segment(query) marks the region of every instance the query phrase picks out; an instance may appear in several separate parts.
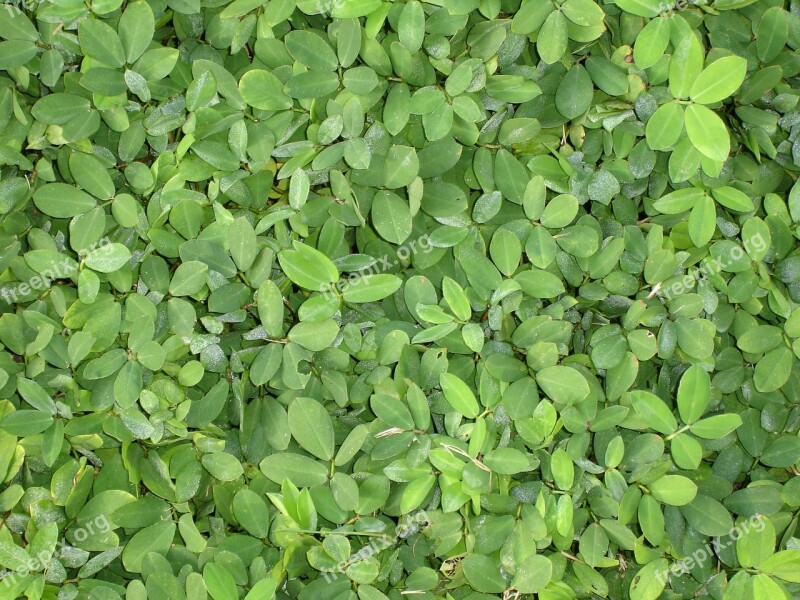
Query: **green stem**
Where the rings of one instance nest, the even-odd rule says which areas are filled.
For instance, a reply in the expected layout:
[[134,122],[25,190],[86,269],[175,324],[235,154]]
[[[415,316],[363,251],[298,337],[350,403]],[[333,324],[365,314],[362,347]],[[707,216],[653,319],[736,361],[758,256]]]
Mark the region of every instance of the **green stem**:
[[692,425],[685,425],[685,426],[679,429],[671,434],[665,438],[665,441],[669,441],[681,434],[689,430],[691,426]]

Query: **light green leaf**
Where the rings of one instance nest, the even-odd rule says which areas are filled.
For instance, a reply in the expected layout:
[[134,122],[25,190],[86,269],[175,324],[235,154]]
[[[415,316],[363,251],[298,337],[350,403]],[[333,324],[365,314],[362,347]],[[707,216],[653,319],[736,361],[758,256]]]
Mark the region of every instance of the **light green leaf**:
[[313,455],[323,460],[330,460],[334,453],[334,435],[333,424],[329,413],[321,404],[312,398],[298,397],[290,403],[288,411],[289,427],[292,435],[301,447]]
[[536,374],[536,382],[545,394],[555,402],[561,405],[571,405],[580,403],[588,397],[590,393],[589,385],[581,375],[570,367],[558,365],[543,369]]
[[445,398],[452,407],[458,412],[468,418],[473,419],[478,416],[480,409],[477,401],[471,389],[459,378],[449,373],[442,373],[439,378],[440,385]]
[[289,279],[299,286],[312,291],[322,291],[327,290],[329,285],[338,280],[339,273],[332,261],[318,250],[299,242],[294,242],[294,249],[280,251],[278,255],[279,263]]
[[730,138],[728,130],[720,117],[714,112],[702,105],[695,104],[687,107],[685,115],[685,127],[690,141],[699,152],[711,160],[724,162],[730,153]]
[[355,303],[375,302],[391,295],[401,287],[403,281],[398,277],[391,274],[373,274],[349,280],[347,285],[343,290],[342,295],[345,301]]
[[705,412],[710,402],[711,383],[708,373],[698,365],[693,365],[685,372],[680,381],[677,394],[677,402],[680,416],[684,423],[690,424],[696,422]]
[[96,200],[88,194],[64,183],[47,183],[34,192],[33,199],[36,207],[44,213],[52,217],[63,218],[70,218],[85,213],[96,206]]
[[689,95],[692,101],[704,104],[712,104],[720,101],[732,95],[741,85],[745,77],[748,62],[743,58],[736,56],[730,56],[721,58],[713,62],[704,69],[693,84]]
[[397,244],[402,244],[410,235],[412,228],[412,217],[408,204],[393,192],[382,190],[375,194],[371,211],[373,223],[379,234],[388,241]]
[[637,390],[630,393],[630,399],[631,405],[647,426],[656,431],[663,434],[668,435],[674,432],[678,427],[676,419],[670,410],[660,398],[649,392],[641,390]]
[[667,150],[677,143],[680,138],[683,129],[684,119],[684,110],[682,106],[675,102],[670,102],[661,106],[649,119],[646,126],[646,138],[649,147],[654,150]]
[[86,266],[96,271],[104,273],[109,273],[117,271],[130,261],[131,257],[131,253],[129,249],[123,245],[115,242],[101,246],[87,254],[84,262]]
[[704,53],[700,42],[694,32],[687,31],[682,39],[678,44],[670,60],[669,75],[669,86],[672,96],[677,99],[684,99],[689,97],[692,88],[703,69]]

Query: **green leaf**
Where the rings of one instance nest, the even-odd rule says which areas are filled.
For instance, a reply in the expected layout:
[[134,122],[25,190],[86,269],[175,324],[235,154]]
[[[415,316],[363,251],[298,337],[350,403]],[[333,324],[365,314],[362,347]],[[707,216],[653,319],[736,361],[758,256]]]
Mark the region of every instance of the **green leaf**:
[[490,249],[490,253],[492,260],[500,272],[507,276],[511,275],[517,270],[522,256],[522,248],[521,243],[517,237],[512,233],[503,229],[497,230],[491,240]]
[[384,104],[383,117],[384,124],[391,135],[397,135],[407,125],[410,115],[410,109],[411,95],[408,86],[403,83],[398,83],[391,87]]
[[787,347],[779,347],[769,352],[757,362],[753,378],[753,383],[758,391],[764,393],[775,391],[782,387],[788,380],[791,374],[794,358],[792,353]]
[[69,158],[69,164],[70,170],[78,185],[89,193],[98,198],[105,199],[109,199],[115,195],[115,187],[111,177],[98,159],[93,156],[79,152],[75,152]]
[[460,320],[466,321],[470,318],[472,311],[468,296],[457,282],[448,277],[444,277],[442,284],[443,295],[449,307],[455,316]]
[[757,568],[774,554],[776,543],[776,535],[775,528],[769,520],[759,518],[757,525],[751,526],[751,523],[747,521],[740,525],[741,529],[736,545],[736,551],[739,564],[746,568]]
[[176,64],[179,56],[178,49],[172,48],[160,47],[147,50],[136,62],[133,66],[133,70],[146,80],[155,82],[167,77],[172,71]]
[[260,468],[266,477],[276,483],[282,483],[285,479],[289,479],[298,487],[309,487],[320,485],[328,479],[328,469],[325,465],[311,458],[296,453],[282,452],[268,456],[261,461]]
[[791,468],[800,458],[800,438],[791,435],[779,437],[771,443],[761,455],[760,459],[762,463],[770,467],[783,468]]
[[113,68],[122,68],[126,61],[125,51],[117,32],[106,23],[100,20],[90,18],[80,22],[78,28],[78,36],[82,52],[87,56],[91,57],[100,63]]
[[452,408],[467,418],[473,419],[478,416],[480,409],[474,394],[466,384],[460,379],[449,373],[442,373],[439,378],[440,385],[445,398]]
[[531,465],[526,455],[518,450],[506,447],[507,448],[498,448],[487,453],[483,459],[483,463],[493,471],[499,474],[511,475],[529,470]]
[[614,2],[619,8],[628,13],[638,16],[652,18],[658,16],[662,9],[662,5],[656,0],[614,0]]
[[400,513],[409,513],[418,508],[429,494],[436,482],[436,477],[432,474],[427,474],[413,480],[406,485],[400,501]]
[[215,600],[236,600],[239,596],[234,578],[226,568],[215,563],[207,563],[203,569],[203,579],[206,587],[211,597]]
[[135,62],[149,46],[155,32],[155,19],[150,5],[143,0],[128,3],[119,20],[118,32],[125,56],[125,62],[130,63]]
[[87,212],[96,206],[96,200],[88,194],[64,183],[48,183],[37,189],[33,195],[34,203],[39,210],[52,217],[63,218],[70,218]]
[[553,567],[551,561],[545,556],[538,554],[532,554],[517,566],[517,570],[511,585],[514,589],[523,594],[534,594],[545,588],[551,580],[553,573]]
[[548,397],[558,404],[567,406],[577,404],[586,399],[590,393],[589,385],[582,376],[570,367],[558,365],[545,368],[538,372],[536,376],[536,383]]
[[605,14],[600,6],[591,0],[566,0],[561,6],[561,10],[568,19],[579,26],[588,27],[602,23],[605,17]]
[[[377,10],[381,4],[380,0],[361,0],[359,1],[330,2],[331,12],[331,16],[337,19],[346,19],[362,17],[369,15]],[[316,5],[319,6],[321,4],[315,0]],[[323,2],[322,6],[325,6],[325,2]]]
[[278,255],[279,263],[289,279],[299,286],[312,291],[325,291],[329,285],[337,281],[339,274],[337,269],[330,259],[316,249],[296,241],[293,250],[281,250]]
[[406,430],[414,429],[414,422],[408,408],[399,400],[389,396],[379,395],[372,395],[371,406],[376,416],[388,425],[392,427],[396,427]]
[[396,276],[391,274],[370,274],[353,280],[349,280],[348,284],[343,290],[342,295],[345,301],[355,303],[376,302],[394,294],[402,285],[402,280]]
[[310,190],[310,182],[307,174],[303,170],[299,169],[294,173],[290,179],[289,198],[289,205],[296,210],[300,210],[307,200]]
[[269,335],[273,337],[280,337],[283,331],[283,325],[285,313],[283,301],[283,297],[277,285],[272,280],[266,280],[258,289],[256,300],[259,317],[263,326]]
[[321,98],[336,91],[340,83],[338,75],[334,72],[326,71],[307,71],[293,76],[286,84],[283,88],[284,93],[290,97],[301,100],[305,100]]
[[289,32],[284,39],[287,51],[298,61],[309,68],[324,71],[333,71],[338,65],[338,60],[333,50],[323,37],[309,30],[299,30]]
[[495,179],[499,190],[505,198],[517,204],[522,204],[529,180],[529,173],[513,154],[504,149],[499,149],[496,155],[495,162]]
[[170,548],[174,538],[176,526],[173,522],[161,522],[141,529],[129,539],[122,553],[122,563],[126,570],[139,574],[142,570],[142,564],[147,554],[153,552],[164,556]]
[[664,55],[670,40],[670,33],[669,20],[658,18],[650,21],[641,31],[637,37],[634,49],[634,62],[641,69],[648,69],[657,63]]
[[704,51],[696,35],[692,32],[687,32],[677,45],[675,51],[670,60],[669,73],[669,88],[673,97],[677,99],[684,99],[688,97],[703,69]]
[[732,95],[741,85],[744,80],[747,68],[747,61],[743,58],[737,56],[721,57],[707,66],[700,74],[693,84],[689,95],[692,101],[704,104],[712,104],[720,101]]
[[668,572],[669,564],[667,559],[659,558],[650,562],[638,571],[631,580],[629,591],[631,600],[657,600],[662,594],[668,580]]
[[676,419],[670,410],[660,398],[649,392],[641,390],[630,392],[630,399],[631,405],[635,411],[648,427],[662,434],[668,435],[674,432],[678,427]]
[[649,147],[654,150],[665,150],[670,148],[675,145],[680,138],[683,129],[684,119],[684,110],[682,106],[675,102],[670,102],[661,106],[650,118],[647,122],[646,129],[646,136]]
[[561,11],[555,10],[548,15],[541,28],[537,37],[537,51],[542,60],[548,64],[553,64],[560,60],[567,48],[568,41],[567,20]]
[[730,139],[728,130],[720,117],[705,106],[695,104],[687,107],[685,115],[685,127],[690,141],[699,152],[711,160],[724,162],[730,153]]
[[253,227],[245,217],[240,217],[233,221],[228,228],[228,244],[230,248],[231,256],[236,264],[240,271],[245,271],[250,268],[255,260],[258,251],[256,234]]
[[374,198],[371,212],[373,223],[377,231],[385,240],[397,244],[402,244],[410,235],[412,228],[412,217],[408,204],[401,199],[397,194],[386,190],[377,192]]
[[778,327],[767,325],[760,325],[751,328],[738,336],[737,345],[742,351],[752,354],[763,354],[779,346],[783,343],[783,331]]
[[254,69],[245,73],[239,81],[238,91],[244,101],[250,106],[257,109],[271,111],[285,110],[291,108],[293,103],[291,98],[284,93],[282,83],[270,72],[258,69]]
[[629,84],[626,73],[610,60],[598,57],[589,57],[586,62],[586,69],[595,85],[602,91],[611,96],[621,96],[628,92]]
[[564,283],[555,275],[547,271],[536,269],[520,272],[513,279],[518,282],[526,294],[534,298],[547,298],[552,299],[557,297],[565,292]]
[[0,69],[5,70],[22,67],[37,54],[37,49],[36,45],[29,41],[23,40],[9,40],[0,42]]
[[403,146],[392,146],[387,153],[384,164],[383,185],[390,189],[396,189],[410,185],[417,176],[420,168],[420,163],[414,148]]
[[768,574],[789,582],[796,583],[800,583],[800,550],[794,549],[780,551],[765,559],[759,566],[760,570]]
[[425,15],[421,3],[415,0],[412,0],[404,5],[398,21],[398,36],[401,43],[411,52],[417,52],[422,46],[425,34]]
[[665,475],[650,484],[649,488],[654,497],[661,502],[673,506],[683,506],[691,502],[697,496],[697,485],[686,477],[675,475]]
[[551,457],[551,470],[556,484],[560,489],[568,490],[573,487],[574,479],[574,469],[572,461],[566,452],[563,448],[558,448],[553,453]]
[[201,460],[203,466],[213,477],[222,481],[232,481],[238,479],[243,473],[243,468],[238,459],[232,455],[225,452],[216,452],[218,453],[204,455]]
[[608,537],[602,527],[597,523],[592,523],[585,529],[580,538],[579,543],[579,548],[581,556],[589,566],[599,566],[602,562],[608,549],[609,543]]
[[[557,89],[555,97],[555,104],[558,111],[568,119],[574,119],[584,114],[592,104],[593,86],[592,81],[585,67],[577,65],[572,67],[562,79]],[[592,1],[592,6],[596,6]]]
[[556,228],[562,228],[567,226],[573,222],[579,210],[579,203],[577,198],[570,194],[560,194],[548,202],[541,215],[540,221],[543,226],[551,229]]
[[461,563],[463,573],[471,587],[478,592],[489,594],[493,594],[502,593],[506,588],[506,584],[500,573],[499,567],[491,557],[479,554],[469,554]]
[[751,577],[747,583],[746,593],[755,600],[766,600],[774,598],[789,598],[789,596],[779,584],[768,576],[760,573]]
[[189,296],[197,293],[202,290],[206,283],[208,271],[208,265],[198,261],[190,261],[180,264],[172,278],[169,285],[169,292],[174,296]]
[[32,380],[20,376],[17,380],[17,386],[20,396],[33,407],[40,411],[53,415],[57,414],[57,408],[54,402],[43,388],[39,384]]
[[132,255],[127,247],[117,242],[104,245],[94,250],[87,255],[84,262],[86,266],[96,271],[104,273],[109,273],[117,271],[130,261]]
[[543,2],[536,0],[523,0],[518,11],[514,14],[511,27],[511,31],[516,34],[523,35],[527,35],[532,33],[541,27],[548,16],[554,9],[554,5],[550,2]]
[[759,20],[756,35],[756,50],[759,60],[765,63],[772,61],[784,48],[786,44],[789,32],[789,26],[785,12],[781,6],[773,6],[765,11]]
[[690,525],[701,534],[711,536],[722,536],[728,534],[734,526],[729,512],[716,500],[703,495],[697,495],[691,503],[681,506],[680,510]]
[[709,417],[692,423],[691,432],[698,437],[705,439],[717,439],[729,434],[742,424],[741,417],[737,414],[726,414]]
[[703,449],[700,443],[692,436],[684,433],[677,436],[671,440],[670,449],[673,460],[678,468],[696,470],[702,461],[703,453]]
[[684,423],[693,424],[705,413],[710,401],[711,383],[708,373],[698,365],[692,365],[683,375],[680,381],[677,394],[677,403],[680,416]]
[[334,434],[332,421],[329,413],[320,403],[311,398],[300,397],[293,400],[288,410],[289,427],[292,435],[301,447],[313,455],[323,460],[330,460],[334,453]]
[[278,585],[274,579],[266,578],[259,581],[254,585],[245,597],[245,600],[271,600],[274,598]]
[[0,565],[13,571],[25,571],[29,570],[28,564],[29,556],[24,550],[10,541],[4,540],[0,540]]
[[727,186],[712,189],[712,194],[715,200],[728,209],[744,213],[753,211],[754,208],[752,200],[744,193],[737,189]]
[[612,542],[625,549],[632,550],[636,543],[636,539],[634,535],[630,530],[617,520],[607,519],[602,519],[599,523],[606,533]]
[[710,241],[716,229],[716,209],[713,201],[708,195],[703,195],[694,205],[690,214],[688,224],[689,236],[696,247],[703,247]]
[[339,333],[339,325],[332,319],[324,319],[320,321],[309,321],[297,323],[294,327],[291,328],[287,336],[290,341],[309,351],[316,352],[322,351],[330,345],[335,339]]

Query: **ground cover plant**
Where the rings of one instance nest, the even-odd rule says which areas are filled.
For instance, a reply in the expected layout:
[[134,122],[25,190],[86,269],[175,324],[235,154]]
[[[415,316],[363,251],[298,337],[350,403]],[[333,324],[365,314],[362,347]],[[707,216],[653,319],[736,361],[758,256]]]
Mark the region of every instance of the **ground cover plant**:
[[24,0],[0,9],[0,599],[176,600],[570,598],[764,600],[800,598],[800,368],[800,185],[795,184],[800,170],[800,3],[777,0],[425,0]]

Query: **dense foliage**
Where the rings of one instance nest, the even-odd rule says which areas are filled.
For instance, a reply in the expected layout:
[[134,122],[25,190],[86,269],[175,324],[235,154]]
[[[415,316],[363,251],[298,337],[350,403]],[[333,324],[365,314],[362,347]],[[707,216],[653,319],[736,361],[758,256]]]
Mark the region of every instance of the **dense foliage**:
[[765,600],[800,598],[800,368],[800,185],[794,185],[800,171],[800,1],[769,0],[39,0],[0,7],[0,568],[0,598],[126,600],[412,599],[569,598]]

